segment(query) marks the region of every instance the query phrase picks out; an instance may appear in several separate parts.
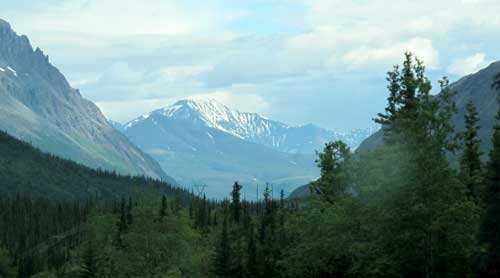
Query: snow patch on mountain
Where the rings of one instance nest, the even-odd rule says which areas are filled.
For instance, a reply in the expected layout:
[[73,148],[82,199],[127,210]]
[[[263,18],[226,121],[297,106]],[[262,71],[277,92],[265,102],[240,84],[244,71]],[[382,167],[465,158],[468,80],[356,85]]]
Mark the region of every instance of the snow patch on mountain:
[[17,75],[17,71],[12,68],[9,66],[8,65],[7,69],[12,72],[16,77]]
[[311,124],[296,126],[292,126],[260,116],[259,114],[243,112],[232,110],[223,104],[215,100],[193,100],[189,99],[179,101],[171,106],[153,111],[150,113],[133,120],[124,125],[124,129],[126,130],[154,116],[159,117],[165,117],[174,120],[181,120],[203,125],[232,135],[236,137],[250,142],[264,145],[283,152],[296,153],[314,153],[314,151],[321,148],[324,143],[335,140],[341,140],[345,142],[353,149],[357,148],[363,140],[377,130],[375,128],[367,129],[356,129],[349,132],[337,132],[324,129]]

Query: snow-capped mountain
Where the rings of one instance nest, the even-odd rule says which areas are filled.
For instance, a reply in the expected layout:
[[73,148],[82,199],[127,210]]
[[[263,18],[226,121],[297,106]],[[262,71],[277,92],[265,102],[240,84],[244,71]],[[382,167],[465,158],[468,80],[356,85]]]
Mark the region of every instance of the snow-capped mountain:
[[124,125],[124,131],[154,115],[166,117],[172,119],[186,120],[197,125],[203,125],[230,134],[243,140],[267,146],[281,152],[296,153],[313,153],[317,150],[321,149],[324,143],[336,140],[341,140],[345,142],[353,149],[357,148],[361,142],[376,131],[376,128],[358,129],[348,132],[336,132],[324,129],[311,124],[300,126],[292,126],[260,116],[259,114],[235,111],[230,109],[226,106],[214,100],[182,100],[169,107],[157,110],[142,116]]
[[293,127],[280,122],[271,120],[254,113],[248,113],[235,111],[214,100],[181,100],[169,107],[156,110],[132,120],[121,127],[124,134],[144,151],[157,160],[165,171],[172,174],[175,179],[185,186],[196,184],[208,184],[207,195],[213,197],[227,197],[233,182],[238,181],[244,185],[244,193],[249,198],[255,195],[257,184],[262,185],[268,182],[274,185],[275,190],[284,189],[287,193],[299,186],[314,180],[319,174],[315,161],[314,151],[322,148],[325,142],[341,138],[349,142],[353,147],[370,134],[361,132],[355,133],[336,133],[311,125]]

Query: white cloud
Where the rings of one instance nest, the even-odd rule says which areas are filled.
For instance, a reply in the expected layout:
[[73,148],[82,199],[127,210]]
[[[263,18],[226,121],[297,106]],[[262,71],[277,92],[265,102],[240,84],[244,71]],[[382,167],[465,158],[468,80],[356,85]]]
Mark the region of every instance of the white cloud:
[[481,0],[461,0],[462,3],[467,4],[476,4],[481,2]]
[[439,55],[438,50],[434,48],[430,39],[422,38],[413,38],[405,42],[391,43],[381,47],[373,47],[365,46],[351,50],[344,55],[343,59],[348,66],[352,68],[381,66],[380,65],[388,66],[401,61],[403,53],[408,51],[412,53],[421,60],[423,60],[427,67],[432,68],[436,68],[439,64]]
[[486,61],[486,55],[483,53],[476,53],[476,54],[460,59],[456,59],[447,67],[447,72],[454,75],[461,76],[473,73],[488,65],[489,61]]
[[96,82],[112,84],[114,83],[117,84],[131,84],[143,82],[144,74],[141,70],[133,69],[125,62],[116,62],[112,66],[105,70],[101,76]]
[[197,65],[184,65],[167,67],[160,70],[160,74],[163,80],[167,82],[176,82],[191,78],[203,73],[209,72],[209,71],[213,70],[213,66],[209,64],[199,64]]
[[33,15],[36,23],[33,27],[37,30],[56,30],[66,32],[76,32],[105,35],[122,36],[141,34],[155,34],[172,35],[187,34],[209,30],[219,21],[210,5],[198,5],[195,11],[188,1],[156,0],[148,0],[147,2],[131,0],[67,0],[49,3],[37,13]]
[[408,26],[409,30],[416,32],[426,32],[430,31],[431,33],[435,26],[435,25],[432,19],[428,17],[422,17],[420,18],[414,19],[409,22]]

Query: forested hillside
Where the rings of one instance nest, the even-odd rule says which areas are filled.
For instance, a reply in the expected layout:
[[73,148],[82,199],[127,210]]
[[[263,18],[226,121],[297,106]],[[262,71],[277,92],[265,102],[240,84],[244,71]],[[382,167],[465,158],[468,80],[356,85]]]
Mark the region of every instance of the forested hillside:
[[130,195],[135,192],[144,192],[155,190],[171,195],[179,194],[187,196],[188,192],[172,187],[165,183],[149,178],[140,177],[122,176],[110,172],[90,169],[75,162],[44,153],[26,143],[16,139],[4,132],[0,132],[0,191],[3,196],[13,196],[26,193],[32,196],[46,197],[55,200],[84,200],[89,198],[112,199]]

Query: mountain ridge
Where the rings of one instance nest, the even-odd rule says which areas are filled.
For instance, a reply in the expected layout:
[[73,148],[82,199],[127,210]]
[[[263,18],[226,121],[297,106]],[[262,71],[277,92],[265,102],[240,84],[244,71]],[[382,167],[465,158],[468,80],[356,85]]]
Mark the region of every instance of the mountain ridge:
[[315,151],[322,149],[324,143],[347,137],[345,134],[329,132],[313,125],[292,126],[260,116],[259,114],[235,111],[214,100],[191,100],[177,100],[173,105],[153,111],[121,125],[117,125],[129,139],[157,160],[166,172],[173,173],[175,179],[185,186],[196,184],[209,184],[207,196],[226,197],[233,182],[238,181],[244,185],[244,193],[248,196],[254,196],[257,184],[262,186],[268,182],[278,190],[283,189],[287,194],[297,187],[318,178],[319,171],[315,163],[316,156]]
[[[250,142],[232,134],[224,127],[207,124],[208,114],[205,118],[189,107],[174,106],[167,109],[160,109],[148,114],[144,115],[125,125],[124,134],[134,143],[157,160],[166,172],[172,173],[174,178],[185,187],[202,184],[208,185],[206,193],[208,197],[224,198],[228,196],[232,184],[237,181],[244,185],[243,194],[250,198],[255,198],[256,185],[262,186],[268,182],[273,185],[275,189],[290,192],[297,186],[317,178],[319,172],[314,162],[314,154],[296,154],[281,152],[261,144]],[[179,117],[170,117],[177,114]]]
[[349,132],[338,132],[332,131],[310,124],[295,126],[290,125],[264,117],[256,113],[244,112],[233,110],[221,103],[215,100],[200,100],[186,99],[178,101],[172,105],[167,107],[155,110],[130,121],[123,125],[123,129],[126,130],[139,122],[147,119],[152,115],[160,115],[175,119],[191,120],[194,124],[204,124],[209,127],[214,128],[250,142],[260,144],[274,149],[278,151],[290,153],[313,153],[322,148],[324,143],[331,141],[340,140],[345,141],[353,150],[369,135],[375,132],[377,128],[355,129]]
[[83,98],[78,90],[71,87],[62,73],[50,63],[48,56],[39,48],[33,49],[27,36],[17,34],[6,21],[2,20],[0,24],[0,95],[3,100],[0,104],[0,130],[4,130],[15,137],[31,143],[44,151],[77,161],[93,168],[101,168],[125,174],[144,175],[167,180],[172,183],[175,182],[167,176],[156,162],[136,147],[132,145],[128,139],[112,127],[96,105],[90,101]]

